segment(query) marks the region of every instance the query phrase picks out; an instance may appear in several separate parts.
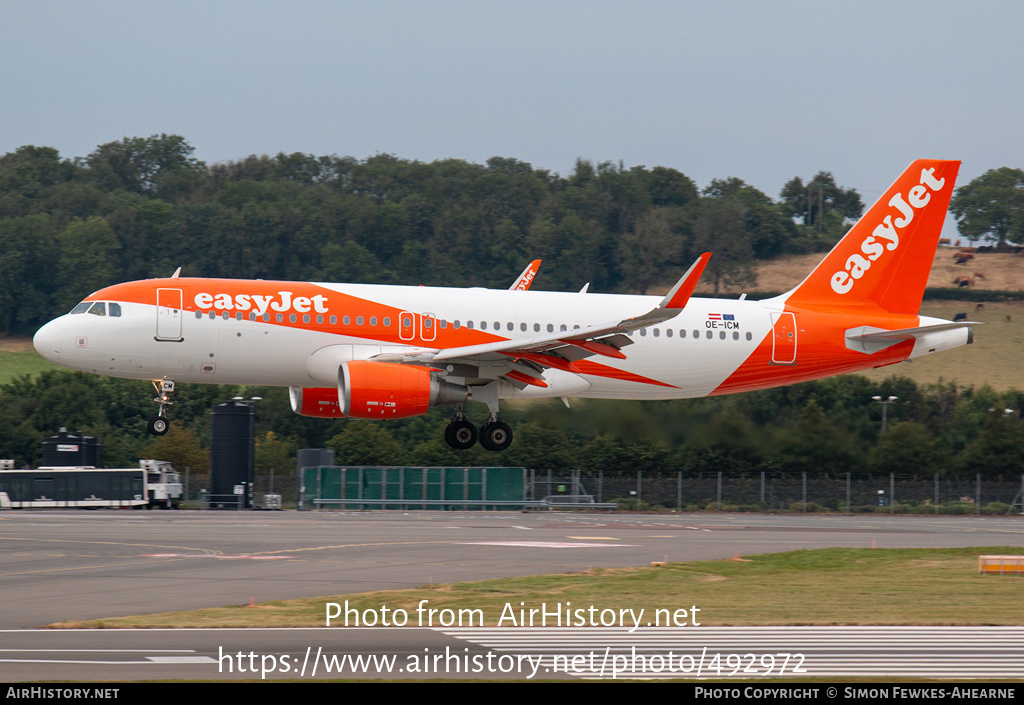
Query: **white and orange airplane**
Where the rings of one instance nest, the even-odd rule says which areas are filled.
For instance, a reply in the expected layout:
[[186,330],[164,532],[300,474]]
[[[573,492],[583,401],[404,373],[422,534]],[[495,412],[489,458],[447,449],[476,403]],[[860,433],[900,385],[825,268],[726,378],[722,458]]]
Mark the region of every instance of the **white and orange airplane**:
[[[539,261],[530,264],[510,290],[467,289],[178,277],[122,283],[100,290],[38,331],[33,343],[43,357],[76,370],[154,382],[160,392],[158,416],[149,422],[152,433],[165,433],[173,382],[189,382],[289,386],[293,411],[306,416],[387,419],[424,414],[431,406],[452,405],[455,414],[444,435],[450,447],[467,449],[478,441],[488,450],[504,450],[512,441],[512,430],[498,419],[500,399],[551,397],[670,399],[727,394],[784,385],[890,364],[971,343],[973,321],[953,322],[917,315],[959,167],[959,161],[919,160],[910,166],[799,286],[785,294],[762,301],[691,298],[710,253],[702,254],[665,297],[528,291]],[[463,404],[470,400],[485,403],[490,414],[479,430],[463,416]]]

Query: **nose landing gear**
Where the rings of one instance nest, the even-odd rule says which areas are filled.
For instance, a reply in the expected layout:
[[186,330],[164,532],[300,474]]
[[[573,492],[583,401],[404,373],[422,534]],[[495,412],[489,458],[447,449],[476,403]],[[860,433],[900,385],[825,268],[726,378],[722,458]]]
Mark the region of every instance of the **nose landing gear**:
[[149,433],[160,436],[166,434],[169,429],[169,421],[167,417],[167,408],[174,403],[169,399],[174,392],[174,381],[166,379],[158,381],[153,381],[154,388],[158,391],[158,395],[154,400],[159,406],[158,415],[150,419],[148,426]]

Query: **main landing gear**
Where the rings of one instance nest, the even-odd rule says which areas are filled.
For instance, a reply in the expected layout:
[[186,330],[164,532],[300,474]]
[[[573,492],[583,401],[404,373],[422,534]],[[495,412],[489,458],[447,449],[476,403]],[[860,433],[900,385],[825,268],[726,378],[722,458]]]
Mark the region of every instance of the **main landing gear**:
[[511,427],[499,420],[496,413],[491,413],[485,423],[480,427],[479,432],[475,426],[464,417],[460,403],[455,408],[455,416],[445,430],[444,437],[449,446],[457,450],[465,450],[470,448],[479,440],[481,446],[490,451],[503,451],[509,447],[513,439]]
[[174,403],[169,399],[174,392],[174,381],[166,379],[159,381],[153,381],[154,388],[158,391],[158,395],[153,401],[159,404],[159,408],[158,415],[150,419],[148,425],[148,429],[151,434],[161,436],[167,433],[169,429],[169,421],[167,417],[167,408]]

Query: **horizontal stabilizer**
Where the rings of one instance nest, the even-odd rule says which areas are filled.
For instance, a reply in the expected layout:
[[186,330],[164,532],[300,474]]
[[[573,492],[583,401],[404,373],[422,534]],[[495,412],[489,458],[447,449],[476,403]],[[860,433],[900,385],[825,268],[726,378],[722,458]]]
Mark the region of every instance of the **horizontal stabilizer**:
[[969,328],[975,325],[980,325],[984,323],[969,321],[960,321],[940,324],[894,330],[889,330],[868,326],[864,326],[847,330],[846,334],[847,348],[870,354],[875,353],[899,342],[916,338],[931,333],[962,328]]

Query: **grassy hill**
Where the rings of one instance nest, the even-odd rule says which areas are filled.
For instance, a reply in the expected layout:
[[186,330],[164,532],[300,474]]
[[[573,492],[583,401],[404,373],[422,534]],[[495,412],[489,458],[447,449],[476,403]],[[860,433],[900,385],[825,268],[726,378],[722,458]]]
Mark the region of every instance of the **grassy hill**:
[[[954,265],[954,255],[959,248],[939,247],[936,252],[927,286],[931,289],[948,289],[959,292],[971,291],[973,300],[925,299],[921,309],[922,314],[952,320],[957,313],[965,313],[968,319],[986,324],[975,329],[975,344],[958,349],[862,373],[871,379],[880,380],[893,375],[907,376],[918,383],[930,383],[941,379],[979,387],[987,384],[1000,391],[1012,388],[1024,389],[1024,368],[1015,357],[1024,339],[1024,302],[1000,300],[999,292],[1024,291],[1024,256],[990,253],[977,254],[965,265]],[[758,266],[757,286],[724,290],[737,296],[745,291],[754,299],[760,292],[779,293],[793,288],[825,257],[823,253],[781,258]],[[971,287],[957,288],[952,285],[959,276],[968,276],[973,280]],[[704,285],[697,288],[697,295],[710,293],[711,288]],[[983,295],[986,291],[994,292],[990,301]]]
[[60,369],[60,367],[47,361],[35,352],[30,338],[16,337],[0,337],[0,384],[6,384],[17,376],[25,374],[33,375],[43,370],[50,369]]

